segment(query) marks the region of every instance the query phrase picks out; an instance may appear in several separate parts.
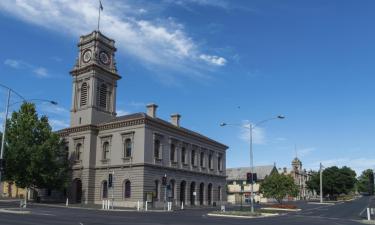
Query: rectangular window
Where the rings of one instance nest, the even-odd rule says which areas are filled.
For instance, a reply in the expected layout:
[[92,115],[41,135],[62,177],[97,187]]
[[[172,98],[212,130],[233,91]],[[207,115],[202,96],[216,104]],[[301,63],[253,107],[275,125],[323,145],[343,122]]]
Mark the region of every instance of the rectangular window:
[[196,158],[195,154],[195,150],[192,150],[191,155],[191,163],[194,167],[195,163],[195,156]]
[[208,169],[212,169],[212,153],[210,153],[209,156],[209,162],[207,163],[209,163],[208,167],[210,168]]
[[170,146],[170,161],[173,162],[175,161],[175,152],[176,148],[175,150],[175,146],[176,145],[172,144]]
[[221,171],[222,169],[222,158],[221,153],[218,157],[218,170]]
[[182,147],[181,154],[181,161],[184,165],[186,162],[186,151],[185,147]]
[[200,157],[200,166],[203,167],[204,167],[204,152],[201,152]]
[[159,159],[160,158],[160,154],[159,156],[160,152],[159,153],[160,149],[160,142],[159,140],[155,140],[154,143],[154,157],[155,159]]

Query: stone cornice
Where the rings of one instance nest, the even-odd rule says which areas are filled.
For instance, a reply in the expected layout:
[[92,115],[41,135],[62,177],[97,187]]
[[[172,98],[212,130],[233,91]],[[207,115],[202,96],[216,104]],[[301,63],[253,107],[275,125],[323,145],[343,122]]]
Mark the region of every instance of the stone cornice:
[[181,135],[183,136],[187,134],[188,135],[196,139],[199,139],[203,141],[203,142],[207,142],[219,148],[223,148],[227,149],[229,147],[202,135],[190,130],[180,127],[174,126],[174,125],[162,120],[157,120],[152,118],[146,117],[146,119],[145,124],[162,128],[163,129],[165,129],[171,132],[176,132],[176,131]]
[[87,65],[80,68],[75,68],[69,73],[73,76],[77,76],[81,74],[82,74],[95,70],[100,70],[100,71],[108,74],[112,76],[116,79],[121,79],[121,76],[120,76],[116,73],[109,70],[103,68],[95,63],[94,63]]
[[[112,165],[114,166],[106,165],[102,166],[90,167],[89,169],[101,170],[114,169],[128,168],[137,167],[149,167],[161,169],[177,171],[187,173],[197,174],[207,176],[217,177],[226,178],[226,175],[221,175],[217,174],[207,173],[196,171],[187,170],[178,168],[168,167],[157,165],[152,164],[148,163],[136,163],[132,164],[128,163],[127,164],[119,165]],[[89,168],[85,168],[81,167],[83,168],[72,168],[72,170],[80,170],[87,169]]]
[[81,132],[91,130],[98,131],[98,127],[94,125],[83,125],[85,126],[80,126],[76,127],[68,128],[61,130],[57,131],[56,133],[61,137],[65,137],[72,133],[74,133]]

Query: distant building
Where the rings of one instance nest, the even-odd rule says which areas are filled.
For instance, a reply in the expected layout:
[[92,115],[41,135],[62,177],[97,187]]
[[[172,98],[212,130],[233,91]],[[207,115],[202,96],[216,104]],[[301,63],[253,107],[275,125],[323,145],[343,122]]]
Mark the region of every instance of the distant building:
[[296,199],[300,200],[303,199],[308,199],[312,197],[313,193],[307,189],[307,187],[306,183],[311,177],[311,172],[309,172],[302,168],[302,163],[296,156],[292,161],[291,166],[292,164],[292,169],[287,169],[285,166],[283,169],[279,168],[279,173],[285,174],[289,175],[293,177],[296,185],[298,185],[299,189],[299,193]]
[[1,197],[10,198],[22,198],[24,197],[26,192],[25,189],[17,187],[15,183],[11,182],[8,182],[4,181],[2,182],[1,183],[2,187],[1,189],[3,192]]
[[[227,199],[228,203],[234,204],[238,204],[250,202],[251,196],[251,185],[247,183],[246,178],[247,180],[247,173],[251,172],[251,167],[241,167],[239,168],[229,168],[226,170],[227,178]],[[268,165],[266,166],[258,166],[254,167],[254,172],[257,176],[257,182],[255,182],[253,186],[254,196],[254,200],[257,202],[267,202],[267,198],[263,198],[262,194],[259,194],[259,184],[266,176],[270,175],[272,171],[278,171],[274,165]]]

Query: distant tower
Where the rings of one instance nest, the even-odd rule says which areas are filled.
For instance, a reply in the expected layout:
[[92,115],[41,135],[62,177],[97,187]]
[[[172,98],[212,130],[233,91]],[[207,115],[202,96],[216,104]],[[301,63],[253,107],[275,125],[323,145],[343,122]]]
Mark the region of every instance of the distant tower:
[[298,171],[302,170],[302,162],[296,157],[295,157],[292,162],[292,166],[294,171]]
[[91,124],[95,124],[108,121],[112,119],[116,116],[116,94],[117,80],[121,79],[117,72],[115,60],[115,53],[116,49],[114,45],[115,41],[105,36],[98,31],[93,31],[92,33],[80,37],[79,46],[79,56],[73,69],[70,73],[73,78],[73,90],[71,116],[71,127]]

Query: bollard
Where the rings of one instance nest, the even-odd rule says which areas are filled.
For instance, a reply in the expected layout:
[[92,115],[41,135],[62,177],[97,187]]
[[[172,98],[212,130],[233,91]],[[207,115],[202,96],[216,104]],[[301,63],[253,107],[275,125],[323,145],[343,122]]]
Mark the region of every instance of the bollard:
[[367,208],[367,220],[371,220],[370,212],[370,208]]
[[185,209],[184,208],[184,202],[182,202],[181,205],[181,210]]
[[69,203],[68,197],[66,200],[66,207],[68,207]]
[[104,204],[105,206],[104,201],[104,200],[102,200],[102,210],[106,209],[105,208]]
[[141,202],[137,201],[137,211],[140,211],[140,203]]
[[147,211],[147,207],[148,205],[146,200],[145,205],[145,211]]

